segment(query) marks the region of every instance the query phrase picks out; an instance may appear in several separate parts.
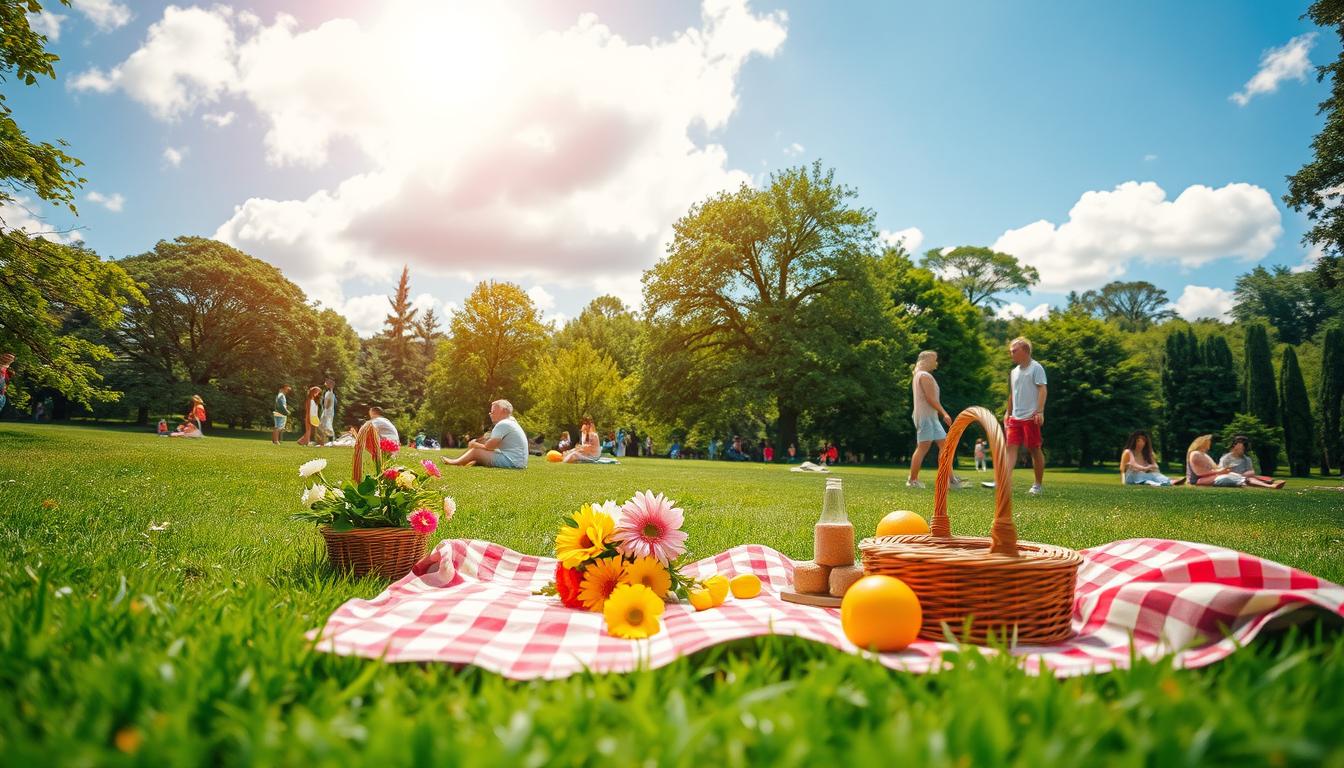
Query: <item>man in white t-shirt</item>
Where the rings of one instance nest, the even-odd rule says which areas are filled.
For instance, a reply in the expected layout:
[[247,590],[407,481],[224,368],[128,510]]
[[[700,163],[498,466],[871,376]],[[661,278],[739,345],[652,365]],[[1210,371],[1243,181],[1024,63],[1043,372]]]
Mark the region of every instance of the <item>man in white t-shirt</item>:
[[337,399],[334,393],[335,381],[328,377],[325,381],[325,391],[322,397],[319,421],[321,430],[324,434],[319,442],[319,446],[330,442],[335,438],[334,423]]
[[1010,373],[1009,401],[1005,419],[1006,445],[1005,456],[1009,469],[1016,466],[1019,446],[1025,446],[1031,453],[1035,481],[1028,492],[1033,495],[1040,495],[1042,488],[1044,461],[1041,430],[1044,420],[1044,411],[1047,395],[1047,378],[1043,367],[1032,358],[1032,346],[1030,341],[1023,336],[1010,341],[1010,353],[1015,364]]
[[375,406],[369,407],[369,421],[374,427],[378,435],[380,440],[390,440],[400,444],[399,432],[393,423],[385,417],[381,408]]
[[445,459],[444,463],[455,466],[465,466],[478,465],[491,467],[525,469],[528,461],[528,440],[526,434],[513,416],[513,405],[507,400],[500,399],[491,403],[490,416],[494,426],[489,436],[469,442],[467,450],[460,456],[451,460]]

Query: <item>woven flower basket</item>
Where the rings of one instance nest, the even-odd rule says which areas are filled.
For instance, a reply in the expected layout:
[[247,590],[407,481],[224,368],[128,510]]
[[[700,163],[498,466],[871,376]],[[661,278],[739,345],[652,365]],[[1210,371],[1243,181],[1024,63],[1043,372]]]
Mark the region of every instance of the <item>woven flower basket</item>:
[[373,575],[393,580],[404,576],[425,553],[428,535],[409,528],[374,528],[337,532],[323,525],[319,530],[325,541],[329,560],[336,570],[351,573],[356,576]]
[[[930,534],[866,538],[859,546],[865,573],[891,575],[905,582],[919,597],[924,619],[918,637],[928,640],[945,640],[948,634],[976,644],[984,644],[991,635],[999,642],[1025,644],[1051,644],[1072,636],[1071,619],[1077,571],[1083,559],[1077,552],[1063,547],[1018,541],[1011,510],[1011,468],[1005,464],[1003,433],[995,416],[984,408],[972,407],[960,413],[949,431],[945,444],[949,449],[940,453]],[[995,515],[990,538],[952,536],[947,505],[954,449],[964,429],[976,421],[986,430],[992,454],[996,486]]]
[[[357,529],[349,531],[334,531],[327,525],[318,528],[325,541],[329,559],[335,570],[349,572],[356,576],[373,575],[394,580],[404,576],[425,553],[428,535],[409,528],[393,527]],[[377,467],[381,456],[378,435],[372,424],[366,422],[357,433],[354,459],[352,469],[352,480],[358,484],[363,478],[362,454],[367,449]]]

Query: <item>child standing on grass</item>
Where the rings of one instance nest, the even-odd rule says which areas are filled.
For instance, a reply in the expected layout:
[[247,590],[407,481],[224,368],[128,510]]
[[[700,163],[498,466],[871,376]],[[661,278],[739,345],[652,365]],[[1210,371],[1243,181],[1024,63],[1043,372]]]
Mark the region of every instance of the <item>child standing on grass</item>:
[[986,471],[986,453],[985,449],[986,445],[984,439],[977,439],[974,448],[974,458],[977,471]]

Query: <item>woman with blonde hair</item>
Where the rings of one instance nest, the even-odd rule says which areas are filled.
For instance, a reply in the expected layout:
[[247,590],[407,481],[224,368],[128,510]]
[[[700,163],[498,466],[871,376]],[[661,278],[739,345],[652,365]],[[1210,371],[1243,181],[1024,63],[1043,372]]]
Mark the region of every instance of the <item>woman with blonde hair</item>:
[[[941,453],[945,448],[944,442],[947,435],[944,425],[951,426],[951,417],[940,403],[940,389],[932,372],[938,368],[938,353],[932,350],[921,351],[913,368],[912,387],[913,410],[912,420],[916,428],[916,448],[911,458],[911,466],[906,486],[914,488],[924,488],[918,478],[922,462],[932,445],[936,445]],[[952,487],[960,487],[963,481],[954,476],[951,482]]]
[[588,416],[584,416],[581,421],[580,436],[578,445],[564,454],[563,459],[564,463],[573,463],[577,462],[588,463],[596,462],[601,457],[601,440],[595,428],[592,418]]
[[1186,463],[1187,483],[1192,486],[1217,487],[1242,487],[1247,486],[1276,489],[1282,487],[1283,483],[1267,483],[1256,478],[1249,478],[1239,474],[1228,468],[1220,466],[1207,454],[1212,445],[1212,434],[1205,434],[1195,438],[1189,446]]
[[321,427],[319,399],[322,391],[320,387],[313,386],[308,389],[305,405],[303,410],[304,426],[304,434],[296,443],[306,446],[312,444],[313,430]]

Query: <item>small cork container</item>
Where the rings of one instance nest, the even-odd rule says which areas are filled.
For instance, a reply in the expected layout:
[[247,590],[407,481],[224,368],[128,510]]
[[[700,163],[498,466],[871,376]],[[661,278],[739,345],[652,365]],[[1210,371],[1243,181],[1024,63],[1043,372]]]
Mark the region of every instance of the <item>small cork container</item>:
[[865,575],[863,569],[860,565],[836,566],[831,569],[829,577],[829,594],[834,597],[843,597],[849,588]]
[[855,561],[854,550],[854,532],[852,524],[846,522],[842,523],[818,523],[814,530],[814,562],[830,566],[852,565]]
[[824,565],[820,565],[812,561],[795,563],[794,574],[794,590],[799,593],[818,594],[824,594],[828,592],[832,567]]

